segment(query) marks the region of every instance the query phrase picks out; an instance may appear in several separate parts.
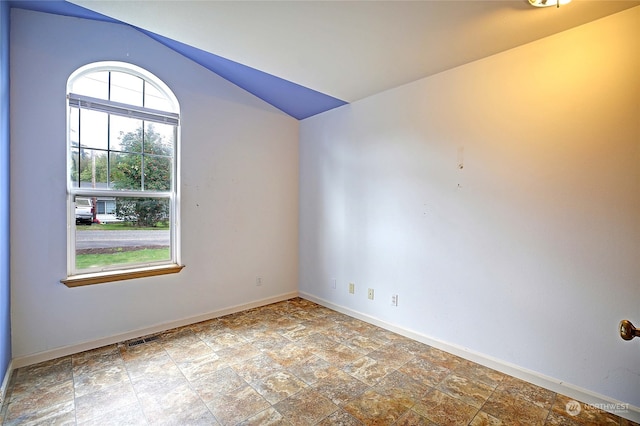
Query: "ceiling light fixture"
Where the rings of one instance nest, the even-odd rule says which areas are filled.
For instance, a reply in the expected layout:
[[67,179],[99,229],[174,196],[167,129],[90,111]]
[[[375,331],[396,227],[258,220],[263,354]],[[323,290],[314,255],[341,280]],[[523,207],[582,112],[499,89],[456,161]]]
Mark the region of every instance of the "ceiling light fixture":
[[544,7],[555,6],[559,8],[561,6],[559,5],[564,5],[570,2],[572,0],[528,0],[530,5],[537,7]]

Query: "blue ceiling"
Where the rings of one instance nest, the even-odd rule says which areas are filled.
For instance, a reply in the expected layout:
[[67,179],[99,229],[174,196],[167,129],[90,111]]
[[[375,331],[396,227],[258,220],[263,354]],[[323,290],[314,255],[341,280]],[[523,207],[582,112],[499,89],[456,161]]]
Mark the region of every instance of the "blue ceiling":
[[[134,28],[240,87],[296,119],[301,120],[346,104],[346,102],[275,76],[241,64],[163,36],[137,27],[131,26]],[[123,24],[122,22],[62,0],[13,0],[9,2],[10,7],[107,22]]]

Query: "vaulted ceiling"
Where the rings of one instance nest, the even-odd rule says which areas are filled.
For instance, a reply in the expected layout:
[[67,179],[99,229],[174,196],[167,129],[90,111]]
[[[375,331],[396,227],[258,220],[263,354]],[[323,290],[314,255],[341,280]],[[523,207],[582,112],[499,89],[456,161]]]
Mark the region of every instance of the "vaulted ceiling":
[[204,1],[176,0],[172,1],[54,0],[49,2],[13,1],[13,6],[83,17],[121,22],[133,26],[295,117],[301,119],[391,88],[483,58],[639,5],[637,0],[575,0],[561,7],[536,8],[529,5],[528,0],[332,1]]

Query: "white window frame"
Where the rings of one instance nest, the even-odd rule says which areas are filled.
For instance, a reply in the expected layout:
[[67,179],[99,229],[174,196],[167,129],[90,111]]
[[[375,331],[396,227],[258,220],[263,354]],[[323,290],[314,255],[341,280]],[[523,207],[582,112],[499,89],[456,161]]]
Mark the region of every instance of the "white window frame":
[[[67,81],[67,126],[66,130],[67,176],[67,278],[60,280],[69,287],[179,272],[182,268],[180,253],[180,120],[178,100],[168,86],[157,77],[140,67],[123,62],[106,61],[86,65],[73,72]],[[70,178],[72,169],[70,131],[71,108],[87,109],[117,115],[141,119],[147,121],[175,125],[175,138],[173,150],[173,165],[171,191],[126,190],[83,188],[74,186]],[[87,270],[76,270],[76,234],[75,197],[108,197],[165,198],[170,200],[170,260],[142,264],[116,265]],[[163,111],[76,94],[70,91],[74,81],[82,76],[99,71],[113,71],[125,73],[139,77],[162,93],[171,103],[172,111]]]

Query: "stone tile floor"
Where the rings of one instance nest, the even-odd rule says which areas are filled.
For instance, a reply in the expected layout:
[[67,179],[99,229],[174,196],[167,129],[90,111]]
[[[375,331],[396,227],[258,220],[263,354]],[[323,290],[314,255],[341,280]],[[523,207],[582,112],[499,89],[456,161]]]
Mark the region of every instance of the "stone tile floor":
[[135,345],[125,342],[14,370],[0,418],[5,425],[228,425],[637,425],[619,417],[584,406],[577,415],[569,415],[567,406],[571,399],[331,310],[300,298],[290,300],[167,331],[154,340]]

